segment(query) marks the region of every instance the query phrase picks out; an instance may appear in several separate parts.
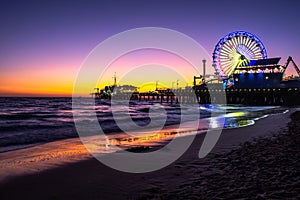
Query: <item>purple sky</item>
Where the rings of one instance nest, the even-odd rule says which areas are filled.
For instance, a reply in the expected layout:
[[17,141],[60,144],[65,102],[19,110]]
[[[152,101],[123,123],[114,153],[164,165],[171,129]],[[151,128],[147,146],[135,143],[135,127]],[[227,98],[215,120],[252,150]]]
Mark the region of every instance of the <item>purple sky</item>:
[[[250,32],[258,36],[264,44],[270,57],[282,57],[281,64],[285,62],[288,56],[292,56],[298,65],[300,65],[300,14],[299,10],[300,6],[299,1],[257,1],[196,1],[154,0],[148,1],[144,0],[134,1],[102,1],[0,1],[0,23],[1,27],[0,36],[0,93],[14,94],[16,86],[11,82],[22,76],[31,77],[34,70],[38,75],[41,71],[41,79],[48,79],[47,74],[71,71],[68,84],[73,79],[83,60],[96,45],[110,36],[123,31],[134,28],[150,26],[170,28],[181,32],[193,38],[207,49],[211,55],[217,42],[225,35],[232,31],[243,30]],[[59,77],[58,82],[63,85],[63,77]],[[18,84],[27,85],[22,81]]]

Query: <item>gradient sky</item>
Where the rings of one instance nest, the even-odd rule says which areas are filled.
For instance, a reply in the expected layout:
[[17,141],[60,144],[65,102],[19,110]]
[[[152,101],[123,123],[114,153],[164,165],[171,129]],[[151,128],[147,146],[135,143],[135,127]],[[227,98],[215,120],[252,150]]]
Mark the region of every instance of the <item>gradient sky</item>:
[[240,30],[248,31],[259,37],[266,47],[269,57],[283,57],[279,64],[284,64],[288,56],[292,56],[297,64],[300,65],[300,14],[299,10],[300,5],[299,1],[265,1],[261,0],[247,1],[196,1],[154,0],[148,1],[144,0],[130,1],[104,1],[1,1],[0,6],[0,45],[0,96],[66,96],[71,95],[74,81],[81,64],[92,49],[98,44],[110,36],[129,29],[141,27],[161,27],[173,29],[181,32],[191,37],[203,46],[211,55],[217,42],[225,35],[233,31]]

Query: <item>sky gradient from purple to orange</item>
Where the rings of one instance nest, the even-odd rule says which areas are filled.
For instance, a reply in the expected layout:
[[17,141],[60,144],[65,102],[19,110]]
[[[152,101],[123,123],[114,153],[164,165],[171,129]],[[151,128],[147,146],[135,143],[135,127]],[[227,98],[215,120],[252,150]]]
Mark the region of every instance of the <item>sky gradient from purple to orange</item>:
[[184,33],[200,43],[211,55],[218,41],[225,35],[233,31],[240,30],[248,31],[259,37],[266,47],[269,57],[283,57],[279,64],[284,64],[288,56],[292,56],[297,64],[300,65],[300,21],[299,2],[295,1],[210,1],[186,1],[166,0],[140,1],[135,0],[131,1],[0,1],[0,23],[1,27],[0,38],[1,43],[0,50],[0,96],[71,96],[74,81],[82,63],[91,50],[98,44],[114,34],[134,28],[145,27],[162,27],[172,29]]

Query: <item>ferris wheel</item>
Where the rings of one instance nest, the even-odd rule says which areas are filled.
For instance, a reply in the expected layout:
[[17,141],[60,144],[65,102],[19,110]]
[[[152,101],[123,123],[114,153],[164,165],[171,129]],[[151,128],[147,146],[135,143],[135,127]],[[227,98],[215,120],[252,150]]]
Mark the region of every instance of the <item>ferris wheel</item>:
[[242,31],[237,31],[228,34],[219,41],[215,48],[213,55],[213,65],[217,73],[224,79],[228,78],[232,74],[236,68],[244,66],[244,68],[248,64],[250,60],[267,59],[267,53],[265,48],[262,42],[254,35],[248,32]]

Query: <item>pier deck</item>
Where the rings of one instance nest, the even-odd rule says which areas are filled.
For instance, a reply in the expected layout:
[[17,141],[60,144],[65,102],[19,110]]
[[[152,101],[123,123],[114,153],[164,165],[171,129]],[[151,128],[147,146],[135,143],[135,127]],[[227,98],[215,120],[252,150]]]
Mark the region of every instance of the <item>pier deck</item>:
[[[146,92],[124,93],[117,94],[113,95],[112,99],[129,99],[133,101],[148,101],[160,103],[167,103],[171,104],[182,103],[197,103],[202,104],[219,103],[251,105],[261,106],[270,105],[293,106],[300,105],[300,88],[256,88],[234,89],[220,89],[186,89],[170,90],[163,92]],[[102,99],[101,95],[94,94],[95,99]]]

